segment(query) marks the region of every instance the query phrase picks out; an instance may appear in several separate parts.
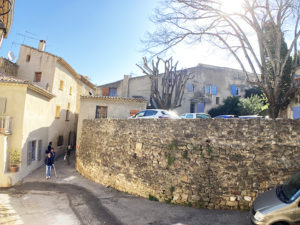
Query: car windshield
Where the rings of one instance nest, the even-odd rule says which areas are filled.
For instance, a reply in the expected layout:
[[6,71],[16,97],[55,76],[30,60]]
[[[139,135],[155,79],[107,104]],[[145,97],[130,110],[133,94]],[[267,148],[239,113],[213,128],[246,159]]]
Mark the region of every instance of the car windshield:
[[300,184],[300,172],[298,172],[289,179],[285,184],[281,186],[276,190],[278,198],[283,201],[286,202],[290,202],[294,200],[295,200],[296,195],[299,194]]

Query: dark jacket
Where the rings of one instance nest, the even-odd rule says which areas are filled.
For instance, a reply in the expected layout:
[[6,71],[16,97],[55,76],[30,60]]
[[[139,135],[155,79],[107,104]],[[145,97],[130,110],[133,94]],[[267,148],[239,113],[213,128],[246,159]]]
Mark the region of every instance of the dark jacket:
[[50,152],[53,163],[54,163],[55,159],[55,152]]
[[53,161],[52,157],[48,157],[48,155],[45,159],[44,163],[46,164],[44,165],[51,166],[52,166],[53,162]]

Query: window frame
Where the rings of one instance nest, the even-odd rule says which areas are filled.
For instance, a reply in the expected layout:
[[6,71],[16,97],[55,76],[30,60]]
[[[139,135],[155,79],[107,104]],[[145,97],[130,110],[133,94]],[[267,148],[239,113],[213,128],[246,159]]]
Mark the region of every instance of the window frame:
[[64,82],[65,81],[61,80],[60,79],[59,90],[63,91],[64,86]]
[[27,54],[26,57],[25,61],[28,63],[29,63],[31,59],[31,55],[29,54]]
[[60,118],[61,106],[57,105],[56,108],[55,115],[55,119],[59,119]]
[[107,118],[108,110],[108,106],[102,106],[96,105],[95,119],[102,119]]
[[34,82],[41,82],[42,76],[42,72],[35,72]]

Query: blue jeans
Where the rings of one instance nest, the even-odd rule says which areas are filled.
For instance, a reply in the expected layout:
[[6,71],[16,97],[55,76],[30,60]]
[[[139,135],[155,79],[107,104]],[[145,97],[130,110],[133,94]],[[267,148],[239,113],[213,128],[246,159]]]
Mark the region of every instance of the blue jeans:
[[51,166],[46,165],[46,178],[50,177],[48,178],[50,178],[51,174]]

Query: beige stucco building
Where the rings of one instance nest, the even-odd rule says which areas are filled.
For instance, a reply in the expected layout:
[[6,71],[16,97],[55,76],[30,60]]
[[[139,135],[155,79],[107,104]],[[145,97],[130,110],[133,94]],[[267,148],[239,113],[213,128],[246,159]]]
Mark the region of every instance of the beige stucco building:
[[91,119],[112,118],[125,119],[136,113],[145,109],[147,104],[147,100],[140,98],[115,97],[104,96],[81,96],[81,100],[80,105],[81,109],[79,115],[78,121],[77,136],[77,144],[80,149],[80,137],[83,119]]
[[[248,90],[251,86],[247,83],[245,74],[239,70],[228,68],[199,64],[198,66],[186,69],[186,73],[192,74],[192,78],[187,83],[184,93],[181,107],[174,109],[179,114],[191,112],[207,112],[211,109],[223,103],[223,100],[229,96],[238,95],[243,96],[247,88]],[[132,77],[124,74],[124,79],[119,81],[99,86],[96,93],[103,96],[132,97],[138,97],[140,96],[148,100],[147,107],[156,107],[150,98],[151,90],[151,82],[149,76],[144,76]]]
[[[4,162],[0,172],[1,186],[8,186],[12,185],[43,164],[44,153],[47,148],[48,143],[51,142],[57,154],[62,154],[65,150],[67,145],[70,144],[75,147],[78,116],[80,108],[80,96],[84,94],[93,94],[95,91],[95,86],[85,77],[79,74],[63,59],[50,53],[44,51],[45,47],[45,41],[40,41],[38,49],[23,45],[21,46],[18,60],[15,65],[18,76],[4,76],[0,90],[0,99],[7,103],[6,111],[0,113],[5,123],[7,117],[12,118],[12,124],[9,136],[0,139],[0,145],[3,149],[3,153],[0,157],[0,164]],[[8,149],[12,148],[17,149],[22,153],[22,162],[19,172],[13,174],[8,172]]]
[[[21,179],[40,166],[44,157],[44,150],[46,149],[48,140],[48,128],[52,122],[49,111],[47,109],[54,95],[38,86],[24,80],[0,74],[0,109],[1,113],[0,120],[0,187],[5,187],[14,184]],[[8,162],[9,158],[8,149],[17,149],[21,154],[21,166],[18,173],[10,173],[8,169],[9,164]]]

